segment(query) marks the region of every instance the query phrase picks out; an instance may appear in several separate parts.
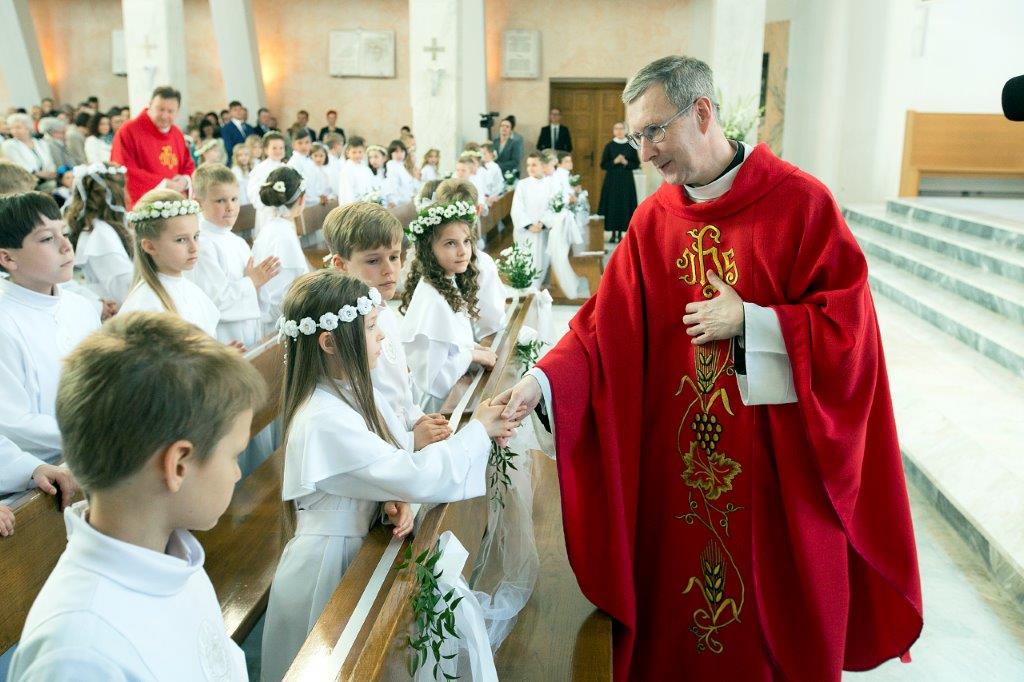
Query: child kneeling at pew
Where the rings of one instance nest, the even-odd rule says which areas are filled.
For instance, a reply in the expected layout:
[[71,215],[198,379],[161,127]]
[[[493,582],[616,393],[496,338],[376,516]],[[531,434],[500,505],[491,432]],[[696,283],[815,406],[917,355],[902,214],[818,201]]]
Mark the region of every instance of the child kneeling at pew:
[[361,546],[384,501],[384,514],[395,524],[394,535],[399,538],[411,532],[414,523],[408,502],[439,503],[472,498],[486,494],[486,469],[492,438],[511,437],[518,422],[501,419],[501,409],[483,401],[466,427],[449,438],[414,452],[409,449],[410,434],[385,398],[372,387],[371,373],[378,362],[384,337],[377,324],[382,296],[359,280],[329,268],[305,275],[295,282],[284,302],[280,330],[287,347],[283,414],[286,436],[283,499],[293,501],[297,510],[297,532],[285,548],[271,588],[262,648],[262,679],[281,680]]
[[30,610],[10,671],[10,681],[109,680],[247,680],[244,654],[227,635],[221,609],[204,567],[204,549],[188,530],[209,530],[227,508],[240,475],[237,458],[248,442],[253,412],[264,399],[265,385],[259,374],[239,353],[176,316],[165,313],[121,313],[83,341],[66,359],[55,405],[67,463],[89,497],[64,511],[69,543]]

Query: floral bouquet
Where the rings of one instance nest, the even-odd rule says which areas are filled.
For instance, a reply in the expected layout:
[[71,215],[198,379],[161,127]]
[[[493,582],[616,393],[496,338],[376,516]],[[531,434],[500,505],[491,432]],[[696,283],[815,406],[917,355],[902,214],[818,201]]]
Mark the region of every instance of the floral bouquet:
[[550,210],[554,213],[559,213],[565,210],[565,202],[563,197],[560,192],[554,195],[551,199],[548,206]]
[[503,175],[506,190],[514,188],[517,179],[515,171],[508,170],[510,171],[505,171]]
[[537,331],[529,327],[524,326],[521,331],[517,339],[515,350],[515,355],[517,362],[521,365],[522,369],[521,376],[525,375],[527,371],[535,365],[539,357],[540,351],[546,344],[540,340]]
[[359,201],[374,203],[381,205],[385,205],[385,201],[383,196],[379,190],[372,190],[359,197]]
[[531,286],[541,272],[534,267],[532,253],[519,244],[515,244],[503,250],[500,254],[501,258],[496,263],[499,273],[505,277],[511,287],[515,289],[525,289]]
[[572,187],[578,187],[581,183],[581,178],[579,174],[571,174],[568,179],[569,185]]

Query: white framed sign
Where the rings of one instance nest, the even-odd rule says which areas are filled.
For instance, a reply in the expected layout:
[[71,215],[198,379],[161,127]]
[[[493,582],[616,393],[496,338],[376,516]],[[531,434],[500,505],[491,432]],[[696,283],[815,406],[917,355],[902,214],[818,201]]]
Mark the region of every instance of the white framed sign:
[[503,78],[512,79],[536,79],[540,77],[540,57],[541,35],[539,30],[530,30],[517,29],[503,31],[502,74]]
[[394,78],[396,74],[395,45],[395,31],[372,31],[357,29],[347,30],[331,31],[329,35],[329,76],[336,77]]

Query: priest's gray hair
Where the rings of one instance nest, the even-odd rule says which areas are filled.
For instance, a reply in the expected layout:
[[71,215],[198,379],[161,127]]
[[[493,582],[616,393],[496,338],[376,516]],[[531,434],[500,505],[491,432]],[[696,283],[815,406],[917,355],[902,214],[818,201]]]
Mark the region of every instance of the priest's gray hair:
[[679,110],[688,107],[698,98],[707,97],[711,102],[716,118],[718,117],[718,104],[716,100],[711,68],[704,61],[684,56],[667,56],[654,61],[641,68],[628,82],[622,94],[622,102],[628,105],[636,100],[653,85],[661,83],[664,87],[668,98]]

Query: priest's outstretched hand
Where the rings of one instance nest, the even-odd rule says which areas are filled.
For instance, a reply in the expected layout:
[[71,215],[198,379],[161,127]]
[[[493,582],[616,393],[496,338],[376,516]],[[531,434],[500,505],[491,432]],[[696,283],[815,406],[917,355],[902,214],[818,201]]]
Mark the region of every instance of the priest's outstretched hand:
[[515,434],[515,430],[523,418],[507,418],[503,415],[504,407],[491,401],[483,400],[479,405],[473,415],[473,419],[480,421],[491,439],[509,438]]
[[542,397],[541,388],[537,380],[531,375],[526,375],[514,386],[492,399],[491,404],[505,406],[503,416],[507,418],[521,420],[536,408]]
[[733,338],[742,334],[744,327],[744,316],[743,301],[733,288],[727,284],[713,271],[708,271],[707,276],[709,283],[717,290],[718,295],[710,300],[690,303],[685,308],[686,315],[682,319],[688,335],[693,337],[691,344],[701,345],[713,341]]

